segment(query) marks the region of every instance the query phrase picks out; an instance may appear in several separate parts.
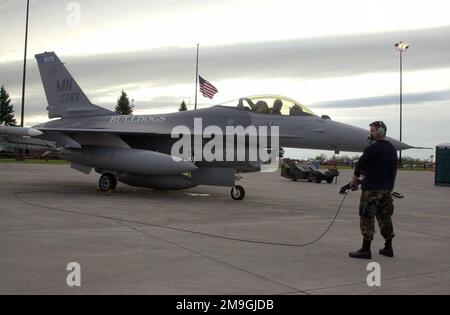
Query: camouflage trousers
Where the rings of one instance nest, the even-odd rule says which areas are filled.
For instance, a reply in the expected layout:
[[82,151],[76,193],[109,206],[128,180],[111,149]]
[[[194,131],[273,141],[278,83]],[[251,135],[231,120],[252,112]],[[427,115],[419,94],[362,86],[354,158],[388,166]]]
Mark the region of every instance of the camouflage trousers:
[[390,240],[395,236],[393,228],[392,219],[391,219],[394,209],[393,201],[391,193],[389,190],[364,190],[361,194],[359,209],[360,221],[360,227],[364,240],[373,240],[375,232],[375,218],[377,219],[381,234],[386,240]]

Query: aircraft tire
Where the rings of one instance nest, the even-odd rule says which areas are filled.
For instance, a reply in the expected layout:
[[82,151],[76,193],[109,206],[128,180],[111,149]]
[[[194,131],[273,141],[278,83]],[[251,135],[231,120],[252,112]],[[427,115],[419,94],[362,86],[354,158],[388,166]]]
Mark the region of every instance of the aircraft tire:
[[103,192],[107,192],[116,188],[117,184],[117,181],[114,175],[110,173],[106,173],[102,175],[99,180],[99,189]]
[[231,190],[231,196],[233,200],[243,200],[245,196],[245,191],[243,187],[239,185],[235,185]]

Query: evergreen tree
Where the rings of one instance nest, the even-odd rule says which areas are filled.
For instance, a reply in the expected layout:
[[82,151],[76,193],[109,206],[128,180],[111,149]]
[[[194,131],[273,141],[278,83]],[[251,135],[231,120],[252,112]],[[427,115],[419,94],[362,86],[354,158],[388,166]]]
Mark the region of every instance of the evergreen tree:
[[279,157],[281,160],[284,156],[285,152],[284,148],[280,146],[279,149]]
[[182,111],[187,111],[187,107],[184,100],[183,100],[181,104],[180,105],[179,109],[180,113]]
[[2,85],[0,89],[0,124],[5,124],[11,126],[17,126],[17,124],[16,120],[14,116],[14,111],[12,103],[11,105],[11,100],[9,95],[3,85]]
[[327,160],[327,156],[326,155],[322,153],[323,154],[318,155],[313,159],[315,160],[319,160],[323,162],[323,161]]
[[122,90],[121,95],[118,99],[117,102],[115,109],[115,112],[122,115],[130,115],[133,113],[134,105],[130,104],[130,101],[127,95],[124,90]]

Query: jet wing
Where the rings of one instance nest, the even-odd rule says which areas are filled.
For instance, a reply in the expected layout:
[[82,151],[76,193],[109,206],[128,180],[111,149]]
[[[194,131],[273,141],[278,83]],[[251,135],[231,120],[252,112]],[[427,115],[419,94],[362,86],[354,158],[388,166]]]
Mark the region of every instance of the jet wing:
[[131,134],[160,135],[165,135],[168,133],[159,133],[152,131],[151,132],[143,130],[142,131],[128,130],[121,130],[123,129],[118,130],[107,128],[95,128],[91,129],[77,128],[57,128],[39,127],[38,129],[43,132],[58,132],[67,134],[70,133],[84,133],[119,134]]

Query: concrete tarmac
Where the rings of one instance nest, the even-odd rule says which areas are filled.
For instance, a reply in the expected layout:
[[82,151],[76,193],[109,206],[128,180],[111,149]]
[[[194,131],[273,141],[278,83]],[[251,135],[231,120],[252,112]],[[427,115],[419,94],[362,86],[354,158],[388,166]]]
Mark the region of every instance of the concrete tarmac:
[[[116,192],[104,193],[96,191],[99,175],[93,172],[88,176],[73,170],[67,165],[40,165],[0,164],[0,294],[264,294],[450,294],[450,187],[435,187],[433,172],[399,172],[395,190],[405,195],[405,199],[395,199],[394,225],[396,236],[394,240],[396,258],[380,257],[378,250],[384,243],[378,229],[372,248],[373,260],[356,260],[348,257],[348,253],[361,247],[358,211],[359,191],[349,194],[334,225],[322,239],[308,246],[300,246],[318,237],[330,225],[343,196],[338,194],[339,187],[350,180],[351,170],[342,170],[337,184],[293,182],[275,173],[245,174],[240,184],[246,188],[246,198],[242,201],[231,200],[229,188],[202,186],[182,191],[157,191],[132,187],[119,183]],[[377,262],[381,268],[381,287],[371,287],[366,283],[368,262]],[[66,279],[70,272],[65,269],[70,262],[77,262],[81,267],[81,287],[68,287]],[[252,243],[247,241],[282,243],[286,245]]]

